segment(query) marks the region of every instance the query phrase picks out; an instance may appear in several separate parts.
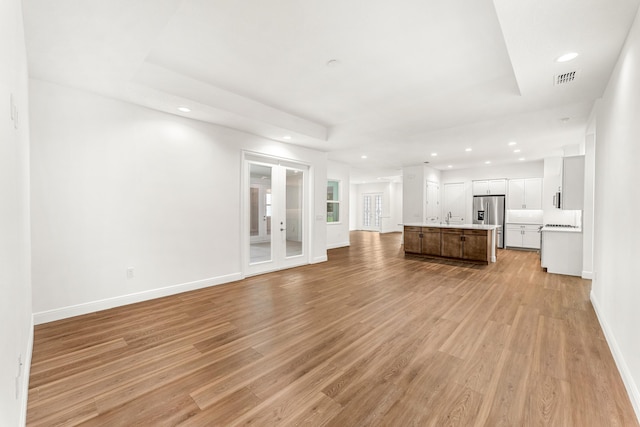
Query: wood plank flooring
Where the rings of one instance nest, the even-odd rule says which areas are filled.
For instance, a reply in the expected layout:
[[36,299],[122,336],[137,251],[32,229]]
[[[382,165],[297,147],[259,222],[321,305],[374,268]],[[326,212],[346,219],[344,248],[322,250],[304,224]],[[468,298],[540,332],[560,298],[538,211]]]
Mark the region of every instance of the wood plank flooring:
[[28,425],[147,426],[327,425],[332,426],[639,426],[589,299],[590,281],[542,272],[537,253],[500,249],[497,263],[485,266],[404,256],[399,234],[351,233],[352,247],[330,250],[328,262],[255,277],[246,280],[36,326],[28,406]]

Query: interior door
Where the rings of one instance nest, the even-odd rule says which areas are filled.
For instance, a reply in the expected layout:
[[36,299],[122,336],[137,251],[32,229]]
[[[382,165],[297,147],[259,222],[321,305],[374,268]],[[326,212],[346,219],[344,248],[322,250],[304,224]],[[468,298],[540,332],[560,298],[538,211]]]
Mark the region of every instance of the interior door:
[[245,275],[252,275],[307,264],[308,260],[307,238],[308,234],[307,214],[308,198],[308,167],[287,162],[270,159],[255,160],[252,155],[250,159],[245,159],[246,204],[245,213],[246,222],[244,226],[247,244],[245,268]]
[[383,206],[382,205],[382,193],[369,193],[363,195],[363,220],[362,229],[366,231],[381,231],[382,225]]

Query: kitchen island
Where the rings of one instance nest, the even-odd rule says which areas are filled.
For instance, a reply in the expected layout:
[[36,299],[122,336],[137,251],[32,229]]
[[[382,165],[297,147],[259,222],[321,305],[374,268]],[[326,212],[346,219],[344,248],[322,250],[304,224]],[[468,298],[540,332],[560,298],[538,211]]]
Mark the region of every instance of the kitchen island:
[[437,224],[433,223],[423,224],[404,224],[404,250],[406,254],[412,254],[485,263],[496,262],[496,230],[501,226],[495,225],[469,224]]

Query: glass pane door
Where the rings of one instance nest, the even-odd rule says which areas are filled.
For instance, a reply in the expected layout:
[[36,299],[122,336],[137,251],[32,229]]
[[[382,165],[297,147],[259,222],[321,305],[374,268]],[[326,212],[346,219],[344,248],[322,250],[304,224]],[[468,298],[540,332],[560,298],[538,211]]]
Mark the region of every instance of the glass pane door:
[[363,194],[363,218],[362,229],[369,231],[380,231],[382,226],[383,206],[382,194],[378,193]]
[[377,195],[376,194],[375,199],[374,223],[376,229],[380,229],[381,227],[382,211],[382,195]]
[[272,235],[271,231],[272,213],[272,176],[273,168],[270,166],[250,163],[249,168],[250,192],[249,208],[250,218],[249,222],[250,240],[250,264],[272,261]]
[[308,232],[308,197],[306,189],[308,182],[307,177],[308,167],[282,161],[251,155],[245,157],[245,179],[247,183],[244,191],[245,209],[245,222],[243,234],[248,245],[248,250],[245,254],[245,274],[249,275],[258,274],[301,265],[308,263],[307,238]]
[[371,226],[371,216],[372,212],[371,205],[371,196],[367,195],[364,195],[363,200],[363,227],[368,230]]
[[304,173],[298,170],[286,168],[286,217],[285,256],[288,258],[294,256],[300,256],[303,252],[303,218],[302,214],[303,210],[304,188]]

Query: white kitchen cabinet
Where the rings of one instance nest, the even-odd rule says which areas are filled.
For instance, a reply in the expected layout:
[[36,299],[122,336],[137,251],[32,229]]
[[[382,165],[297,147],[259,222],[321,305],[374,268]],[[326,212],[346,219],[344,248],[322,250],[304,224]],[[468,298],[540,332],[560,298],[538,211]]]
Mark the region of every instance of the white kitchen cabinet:
[[508,184],[507,205],[507,209],[533,209],[538,210],[542,209],[542,178],[529,178],[527,179],[511,179]]
[[583,210],[584,188],[584,173],[585,169],[584,156],[563,157],[562,181],[561,196],[561,208],[567,210]]
[[479,195],[506,195],[506,179],[496,179],[494,180],[478,180],[472,182],[472,190],[474,196]]
[[505,231],[505,247],[522,247],[522,231],[519,225],[515,224],[506,224]]
[[506,223],[506,247],[512,247],[534,249],[540,249],[540,236],[539,231],[540,225],[536,224],[512,224]]
[[540,226],[538,225],[532,225],[534,226],[529,226],[523,231],[522,238],[522,247],[536,249],[540,249],[541,241],[541,235],[539,230]]
[[571,231],[560,231],[553,230],[542,232],[541,265],[550,273],[578,276],[582,276],[582,248],[583,236],[581,232]]

